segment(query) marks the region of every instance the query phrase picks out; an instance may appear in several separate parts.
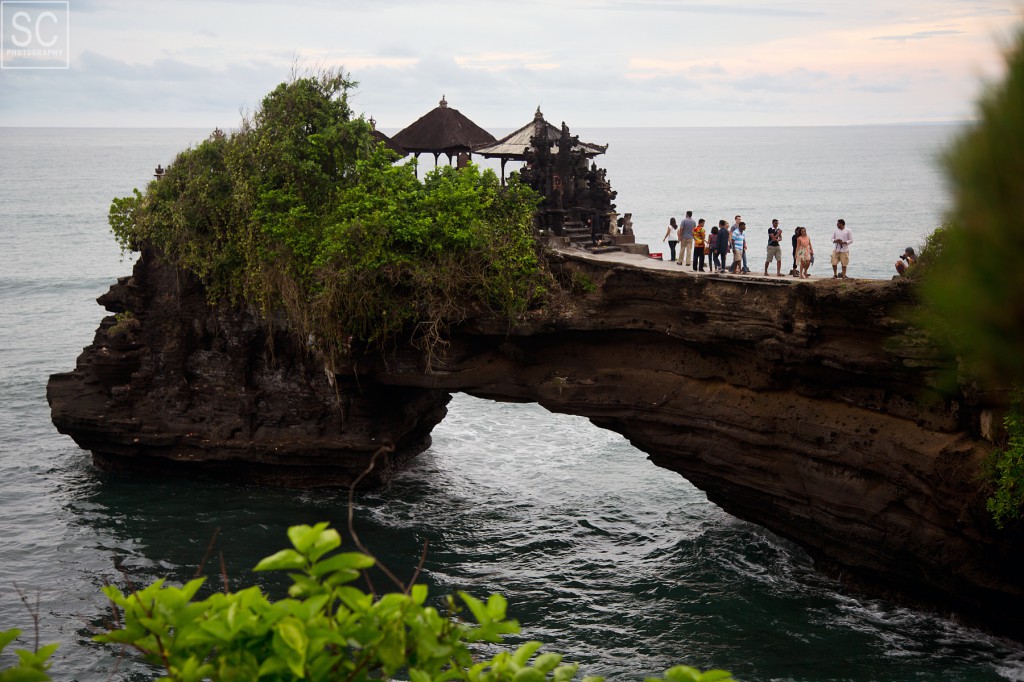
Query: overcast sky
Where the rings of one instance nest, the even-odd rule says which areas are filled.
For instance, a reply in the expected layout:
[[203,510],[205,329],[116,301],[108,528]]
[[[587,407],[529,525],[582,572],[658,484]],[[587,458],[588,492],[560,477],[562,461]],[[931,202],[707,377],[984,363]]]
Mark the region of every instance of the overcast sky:
[[[441,97],[479,124],[492,130],[525,125],[539,104],[550,121],[566,121],[572,127],[625,126],[820,125],[961,120],[969,117],[984,82],[1002,74],[1001,52],[1022,18],[1020,2],[976,0],[773,0],[547,0],[448,0],[436,2],[407,0],[275,1],[246,0],[133,2],[70,0],[68,70],[0,69],[0,125],[235,127],[241,109],[252,109],[271,88],[287,78],[296,59],[308,65],[343,65],[360,84],[351,102],[356,111],[374,117],[382,129],[400,129],[437,105]],[[11,31],[12,12],[27,3],[5,0],[4,46],[21,35]]]

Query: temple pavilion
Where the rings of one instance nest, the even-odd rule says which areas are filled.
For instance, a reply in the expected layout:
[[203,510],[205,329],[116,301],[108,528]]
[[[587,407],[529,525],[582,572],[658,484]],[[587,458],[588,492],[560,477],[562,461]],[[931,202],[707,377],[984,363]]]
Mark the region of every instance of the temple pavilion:
[[505,167],[509,160],[522,161],[521,180],[539,194],[541,200],[534,216],[535,227],[543,233],[549,233],[566,245],[573,244],[590,249],[626,249],[636,244],[627,219],[617,220],[615,193],[607,179],[605,170],[597,167],[593,159],[607,151],[608,146],[579,141],[563,122],[560,128],[547,122],[538,106],[532,121],[499,140],[455,109],[442,97],[438,106],[393,136],[391,142],[417,157],[422,153],[433,154],[436,167],[439,155],[446,154],[450,165],[456,156],[460,168],[476,153],[486,158],[501,159],[501,184],[506,182]]
[[455,109],[449,107],[443,95],[438,106],[393,136],[391,140],[402,148],[406,154],[412,153],[418,158],[421,153],[433,153],[435,166],[441,154],[447,155],[450,165],[454,156],[468,159],[473,151],[478,147],[496,142],[495,137]]
[[[562,134],[561,129],[546,121],[539,106],[532,121],[492,144],[479,147],[473,151],[486,158],[499,158],[501,162],[501,174],[503,184],[505,180],[505,166],[508,160],[527,162],[534,151],[534,138],[545,139],[553,146],[557,144]],[[606,152],[609,146],[577,141],[571,151],[585,158],[590,159]]]

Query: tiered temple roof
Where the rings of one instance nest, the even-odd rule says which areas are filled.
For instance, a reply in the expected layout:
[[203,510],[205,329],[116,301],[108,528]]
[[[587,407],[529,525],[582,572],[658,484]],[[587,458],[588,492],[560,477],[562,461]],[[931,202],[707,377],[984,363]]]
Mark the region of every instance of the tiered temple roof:
[[[476,148],[474,152],[488,158],[498,158],[525,161],[528,153],[532,146],[531,138],[538,136],[544,136],[553,144],[557,143],[561,135],[561,130],[545,120],[539,106],[531,122],[494,143]],[[590,158],[604,153],[608,146],[584,142],[579,142],[573,151],[581,151],[585,157]]]

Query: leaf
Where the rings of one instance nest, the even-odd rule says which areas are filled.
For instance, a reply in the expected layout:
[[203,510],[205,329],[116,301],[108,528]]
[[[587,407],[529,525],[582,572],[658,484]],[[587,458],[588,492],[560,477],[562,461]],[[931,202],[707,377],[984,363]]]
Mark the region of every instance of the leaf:
[[306,561],[303,556],[294,550],[289,549],[285,549],[261,560],[253,570],[258,571],[281,570],[290,570],[301,569],[305,567]]
[[227,641],[231,639],[232,634],[228,627],[223,621],[217,620],[209,620],[201,623],[199,627],[204,631],[208,633],[218,640]]
[[44,661],[51,656],[59,648],[59,643],[52,643],[40,647],[36,653],[37,660]]
[[315,562],[322,556],[328,552],[335,549],[341,545],[341,538],[337,531],[333,529],[327,528],[318,533],[308,551],[309,559]]
[[324,594],[311,597],[302,602],[296,603],[292,611],[293,615],[301,621],[308,622],[323,611],[331,598],[330,594]]
[[180,589],[180,593],[186,602],[192,600],[196,593],[205,582],[206,578],[202,577],[191,580]]
[[352,611],[358,613],[364,612],[371,608],[373,601],[372,597],[366,594],[357,588],[351,587],[344,587],[336,589],[335,593],[342,602]]
[[21,634],[21,630],[17,629],[8,629],[10,630],[0,631],[0,651],[2,651],[9,643],[13,641]]
[[664,679],[670,682],[700,682],[700,678],[701,674],[699,670],[693,667],[680,665],[681,666],[675,666],[665,671],[664,675]]
[[546,653],[539,656],[534,663],[533,667],[545,674],[555,669],[555,667],[562,661],[562,655],[553,653]]
[[458,594],[466,604],[480,625],[484,625],[490,621],[488,611],[484,604],[479,600],[464,592],[459,591]]
[[48,682],[52,679],[44,671],[36,669],[23,667],[9,669],[0,672],[0,682]]
[[289,539],[292,543],[296,551],[305,556],[319,537],[321,532],[329,526],[325,521],[312,526],[304,525],[298,525],[289,527],[287,532]]
[[502,620],[505,618],[507,609],[507,601],[505,597],[499,594],[493,594],[488,597],[487,604],[487,610],[491,620]]
[[700,682],[731,682],[734,678],[730,672],[723,670],[712,670],[706,671],[699,678]]
[[576,676],[579,667],[578,664],[568,664],[559,666],[553,671],[552,682],[568,682]]
[[343,569],[360,570],[370,568],[375,565],[374,559],[364,554],[356,552],[349,552],[336,555],[330,558],[315,564],[310,572],[317,577],[321,577],[330,572]]
[[408,672],[410,678],[410,682],[431,682],[431,676],[424,671],[417,668],[410,668]]
[[513,682],[545,682],[545,674],[534,668],[524,668],[516,673],[513,678]]
[[428,586],[421,584],[415,584],[410,591],[410,595],[414,603],[421,606],[425,601],[428,595]]
[[274,628],[288,647],[301,654],[305,655],[308,644],[308,640],[304,631],[300,623],[295,618],[290,618],[280,623]]
[[341,569],[324,578],[324,584],[331,587],[334,587],[355,581],[361,576],[361,572],[350,569]]
[[289,666],[285,661],[278,657],[267,657],[261,664],[258,671],[258,678],[274,676],[288,670]]
[[512,657],[512,659],[517,666],[525,666],[529,660],[543,645],[540,641],[529,641],[518,647]]
[[386,670],[393,672],[406,665],[405,649],[406,645],[406,632],[401,623],[394,623],[387,626],[383,633],[383,637],[377,646],[377,653]]
[[302,574],[293,573],[288,575],[293,579],[293,584],[289,587],[288,592],[289,596],[296,598],[304,598],[325,592],[327,590],[319,582]]

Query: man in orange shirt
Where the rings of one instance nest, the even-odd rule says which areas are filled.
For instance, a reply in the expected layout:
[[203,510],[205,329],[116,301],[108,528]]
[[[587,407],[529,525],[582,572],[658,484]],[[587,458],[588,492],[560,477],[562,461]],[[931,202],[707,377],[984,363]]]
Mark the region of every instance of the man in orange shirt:
[[693,235],[694,249],[692,270],[697,271],[704,272],[705,256],[705,219],[702,218],[694,228]]

